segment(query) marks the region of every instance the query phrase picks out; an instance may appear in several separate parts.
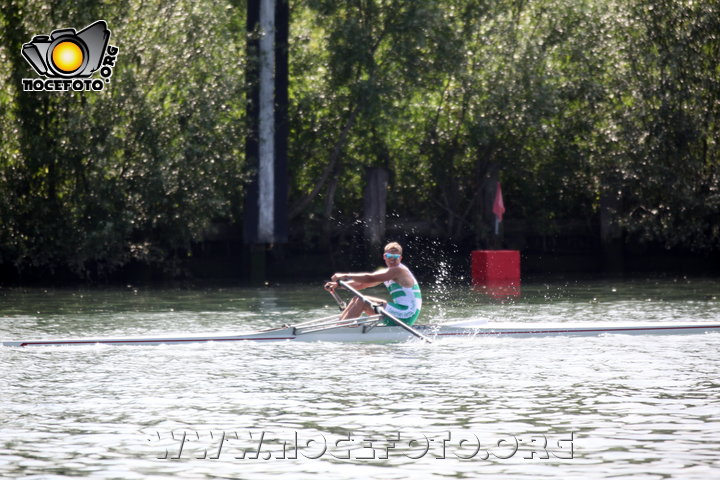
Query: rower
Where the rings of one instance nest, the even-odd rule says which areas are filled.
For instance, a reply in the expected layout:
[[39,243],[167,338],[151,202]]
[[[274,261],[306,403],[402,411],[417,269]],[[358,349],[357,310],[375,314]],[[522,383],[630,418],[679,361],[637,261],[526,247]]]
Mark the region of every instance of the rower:
[[[391,297],[389,302],[383,299],[374,297],[367,297],[375,306],[371,306],[361,298],[356,297],[351,300],[341,315],[340,320],[350,319],[359,317],[363,313],[373,315],[378,307],[382,307],[388,313],[408,325],[413,325],[419,316],[422,305],[422,297],[418,283],[411,271],[402,262],[402,246],[396,242],[392,242],[385,245],[383,257],[386,267],[373,273],[366,272],[358,273],[336,273],[332,275],[331,280],[325,284],[325,289],[332,292],[339,287],[339,281],[345,281],[353,288],[360,290],[384,283]],[[395,323],[386,318],[386,325],[392,325]]]

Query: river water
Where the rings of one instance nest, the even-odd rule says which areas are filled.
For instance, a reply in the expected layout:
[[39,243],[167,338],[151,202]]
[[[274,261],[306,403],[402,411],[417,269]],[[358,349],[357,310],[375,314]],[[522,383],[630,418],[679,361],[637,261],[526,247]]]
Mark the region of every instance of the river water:
[[[271,343],[195,344],[151,347],[111,346],[0,348],[0,478],[89,478],[94,479],[201,478],[348,478],[353,479],[468,478],[660,479],[673,478],[706,480],[720,471],[720,334],[697,335],[447,339],[428,345],[413,341],[401,344]],[[334,306],[319,286],[291,286],[267,288],[151,289],[132,287],[96,290],[0,289],[0,340],[68,336],[102,336],[247,331],[334,313]],[[473,319],[521,322],[703,322],[720,320],[720,281],[706,278],[532,283],[523,286],[522,296],[503,303],[462,287],[426,286],[422,322]]]

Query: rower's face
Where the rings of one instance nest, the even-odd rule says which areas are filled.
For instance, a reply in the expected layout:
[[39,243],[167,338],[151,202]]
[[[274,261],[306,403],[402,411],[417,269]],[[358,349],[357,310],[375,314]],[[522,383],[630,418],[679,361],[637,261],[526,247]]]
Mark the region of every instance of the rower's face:
[[391,267],[396,266],[400,264],[402,259],[400,252],[394,249],[384,252],[383,257],[387,267]]

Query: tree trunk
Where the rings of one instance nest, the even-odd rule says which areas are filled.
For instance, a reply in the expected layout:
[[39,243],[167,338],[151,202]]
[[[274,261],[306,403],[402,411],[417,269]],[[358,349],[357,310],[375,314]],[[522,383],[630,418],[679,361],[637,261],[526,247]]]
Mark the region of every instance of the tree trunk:
[[333,253],[332,248],[334,244],[333,239],[333,222],[332,217],[335,201],[335,194],[339,179],[339,172],[335,172],[328,185],[327,191],[324,204],[324,213],[322,230],[323,234],[320,240],[320,246],[321,250]]
[[329,177],[335,168],[335,164],[339,161],[348,136],[356,120],[359,110],[357,104],[351,112],[342,129],[330,155],[329,160],[315,186],[312,191],[298,202],[292,209],[289,215],[290,219],[294,218],[304,211],[304,210],[318,194]]
[[623,246],[622,231],[616,220],[621,206],[621,195],[617,187],[617,182],[606,177],[603,181],[601,188],[600,203],[600,228],[603,257],[603,268],[605,273],[618,274],[624,272]]
[[385,236],[385,221],[386,213],[387,191],[389,179],[389,171],[384,167],[372,167],[367,170],[366,179],[366,186],[364,192],[364,240],[370,251],[376,250],[384,240]]

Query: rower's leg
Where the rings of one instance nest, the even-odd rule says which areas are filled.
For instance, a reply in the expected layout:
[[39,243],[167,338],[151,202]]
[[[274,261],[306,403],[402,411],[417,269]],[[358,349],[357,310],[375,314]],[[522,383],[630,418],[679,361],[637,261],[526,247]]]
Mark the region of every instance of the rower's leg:
[[[364,302],[360,298],[356,297],[349,302],[347,307],[340,317],[340,320],[358,318],[363,313],[370,315],[374,315],[375,313],[371,306]],[[367,297],[374,303],[386,304],[385,300],[372,297]]]
[[349,302],[347,307],[341,315],[340,320],[350,319],[357,318],[364,312],[370,315],[374,314],[372,308],[365,304],[363,301],[356,297]]

